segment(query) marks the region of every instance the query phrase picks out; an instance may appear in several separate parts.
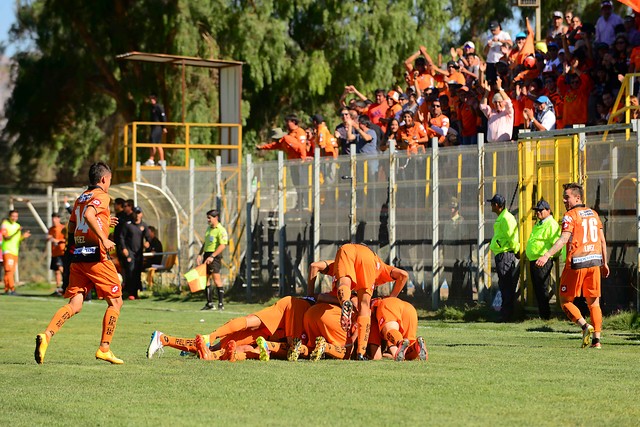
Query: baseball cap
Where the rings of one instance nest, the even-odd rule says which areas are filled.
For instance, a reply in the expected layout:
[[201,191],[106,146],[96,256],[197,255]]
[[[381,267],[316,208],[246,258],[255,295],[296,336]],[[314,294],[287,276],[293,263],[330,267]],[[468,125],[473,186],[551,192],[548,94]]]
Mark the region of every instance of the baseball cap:
[[270,139],[274,139],[278,140],[284,137],[285,135],[284,131],[280,128],[275,128],[270,130]]
[[386,97],[389,98],[393,99],[396,102],[398,102],[399,98],[399,96],[398,92],[392,90],[387,93]]
[[558,49],[559,47],[560,46],[556,43],[554,42],[551,42],[547,43],[547,45],[548,49],[553,48],[554,48]]
[[402,100],[408,100],[408,98],[407,94],[403,93],[399,95],[399,99]]
[[549,203],[546,200],[542,199],[541,199],[532,210],[538,211],[545,210],[551,210]]
[[601,8],[608,7],[612,7],[612,2],[609,0],[605,0],[601,2]]
[[468,41],[464,43],[463,48],[466,47],[473,49],[475,49],[475,45],[472,41]]
[[320,114],[316,114],[312,116],[311,117],[311,121],[315,121],[316,123],[320,123],[324,122],[324,119],[322,115]]
[[535,101],[536,103],[541,104],[546,103],[550,103],[550,99],[546,96],[542,95],[543,96],[539,96]]
[[522,39],[526,39],[527,35],[523,32],[520,32],[516,34],[515,39],[515,40]]
[[553,17],[558,18],[562,18],[564,17],[562,13],[563,12],[558,11],[554,11],[553,13]]
[[136,213],[142,213],[142,211],[141,207],[137,206],[136,205],[133,209],[133,212]]
[[506,202],[505,198],[501,195],[501,194],[497,193],[490,199],[487,199],[487,202],[498,204],[500,206],[504,206]]
[[490,22],[489,29],[492,30],[497,28],[501,25],[495,20]]
[[454,208],[458,209],[459,205],[458,199],[455,197],[451,197],[450,202],[449,204],[450,208]]

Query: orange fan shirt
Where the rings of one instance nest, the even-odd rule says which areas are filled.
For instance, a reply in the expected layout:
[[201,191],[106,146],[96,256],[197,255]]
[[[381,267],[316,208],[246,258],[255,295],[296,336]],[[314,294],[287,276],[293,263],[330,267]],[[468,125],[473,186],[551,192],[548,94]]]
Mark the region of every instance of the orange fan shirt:
[[321,150],[321,156],[332,156],[337,159],[338,154],[336,145],[336,141],[334,137],[328,129],[325,123],[321,123],[317,129],[316,141]]
[[415,123],[411,126],[401,125],[396,135],[396,140],[398,145],[398,149],[405,149],[411,153],[416,154],[419,145],[424,144],[417,141],[428,136],[427,132],[423,125],[419,123]]

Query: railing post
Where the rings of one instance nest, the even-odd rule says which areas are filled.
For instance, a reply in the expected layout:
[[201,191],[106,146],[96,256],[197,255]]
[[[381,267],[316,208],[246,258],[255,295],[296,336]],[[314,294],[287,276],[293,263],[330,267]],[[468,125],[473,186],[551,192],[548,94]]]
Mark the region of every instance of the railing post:
[[[313,246],[312,251],[313,257],[313,261],[320,260],[320,255],[319,241],[320,239],[320,215],[321,211],[320,200],[320,149],[317,145],[314,150],[313,171]],[[325,177],[325,183],[327,178]],[[330,163],[329,167],[332,166]]]
[[355,243],[357,231],[356,204],[357,203],[356,192],[357,179],[356,178],[356,145],[351,143],[350,148],[350,180],[351,192],[350,217],[350,242]]
[[484,134],[480,133],[478,136],[478,184],[477,191],[478,197],[477,201],[478,219],[478,230],[477,249],[478,267],[477,265],[476,279],[478,294],[478,302],[487,301],[488,297],[485,280],[486,258],[486,247],[484,242],[485,214],[485,157]]
[[285,200],[284,173],[284,156],[282,151],[278,151],[278,231],[279,269],[279,276],[278,280],[279,286],[279,293],[280,297],[285,297],[285,272],[286,258],[285,254],[286,246],[286,231],[284,221]]
[[[222,163],[221,156],[217,155],[216,158],[216,209],[220,212],[223,223],[225,218],[223,217],[222,206],[223,189],[222,188]],[[250,186],[247,184],[247,190],[250,190]],[[250,155],[248,160],[251,161]],[[249,193],[247,191],[247,196]]]
[[[640,274],[638,274],[640,267],[640,185],[638,179],[636,179],[636,235],[638,252],[637,250],[636,277],[636,308],[635,306],[636,314],[640,309]],[[634,129],[636,133],[636,177],[640,177],[640,120],[632,120]]]
[[[246,291],[246,301],[251,302],[252,272],[253,240],[252,207],[255,195],[251,185],[246,185],[246,253],[245,257]],[[247,171],[246,169],[247,184],[253,181],[253,169],[252,158],[250,154],[247,154],[246,159]],[[218,156],[216,159],[216,163],[222,159]]]
[[[136,166],[137,162],[137,126],[136,122],[134,122],[132,128],[132,145],[131,164]],[[137,179],[137,174],[135,173],[139,171],[139,168],[132,170],[133,177],[132,175],[131,180],[134,181]]]
[[432,310],[437,310],[440,302],[440,288],[442,272],[439,253],[439,150],[438,139],[434,137],[431,141],[432,147],[432,173],[431,177],[432,185]]
[[394,263],[397,258],[396,235],[396,202],[397,190],[396,185],[397,163],[396,149],[394,140],[390,140],[389,145],[389,158],[388,197],[389,201],[388,212],[389,242],[390,251],[389,252],[389,265],[395,265]]
[[195,197],[195,162],[192,158],[189,162],[189,188],[188,193],[189,207],[189,211],[188,213],[189,217],[188,224],[189,222],[188,236],[189,246],[188,250],[189,268],[190,270],[193,266],[193,260],[195,240],[194,225]]

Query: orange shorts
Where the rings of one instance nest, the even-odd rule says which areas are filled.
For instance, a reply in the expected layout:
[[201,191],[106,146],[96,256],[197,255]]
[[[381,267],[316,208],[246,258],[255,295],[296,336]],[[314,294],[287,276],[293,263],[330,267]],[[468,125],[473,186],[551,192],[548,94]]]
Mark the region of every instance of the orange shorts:
[[3,264],[5,273],[10,273],[14,271],[16,266],[18,262],[18,256],[11,254],[7,253],[3,253]]
[[592,267],[574,270],[567,264],[562,273],[560,281],[560,296],[564,299],[569,300],[581,296],[595,298],[601,296],[601,271],[600,267]]
[[270,331],[270,335],[274,334],[277,329],[283,328],[287,337],[296,338],[302,338],[303,334],[303,320],[305,312],[309,309],[310,303],[303,299],[295,298],[288,296],[279,300],[273,305],[254,313],[261,321],[266,328]]
[[397,322],[399,325],[399,330],[402,334],[403,338],[409,339],[411,341],[416,339],[417,335],[418,316],[414,307],[410,304],[397,298],[389,297],[381,300],[376,311],[376,315],[378,326],[381,331],[387,322]]
[[318,336],[322,336],[331,344],[338,346],[345,346],[347,342],[347,333],[342,329],[340,324],[341,308],[332,304],[322,303],[317,303],[306,311],[304,318],[304,328],[307,334],[307,345],[311,347],[315,347],[315,341]]
[[357,244],[345,244],[339,248],[336,254],[334,268],[336,281],[343,277],[348,277],[352,280],[351,287],[352,290],[364,290],[372,296],[377,276],[377,271],[379,260],[372,250],[365,246]]
[[78,294],[82,294],[86,295],[94,287],[98,297],[103,299],[110,298],[110,299],[117,298],[122,296],[122,291],[120,281],[113,262],[107,261],[92,263],[71,263],[69,285],[64,294],[64,298],[71,298]]

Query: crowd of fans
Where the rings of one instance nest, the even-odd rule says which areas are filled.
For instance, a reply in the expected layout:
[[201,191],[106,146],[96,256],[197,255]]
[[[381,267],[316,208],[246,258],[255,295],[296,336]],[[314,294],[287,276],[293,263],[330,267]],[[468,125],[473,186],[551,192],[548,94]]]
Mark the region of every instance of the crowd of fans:
[[[469,40],[460,48],[451,48],[446,64],[440,54],[436,63],[423,46],[405,60],[404,86],[376,90],[372,100],[352,85],[347,85],[340,99],[339,123],[332,132],[321,115],[314,115],[308,128],[304,129],[297,116],[286,116],[286,132],[279,128],[272,130],[272,142],[257,148],[262,149],[283,149],[289,159],[311,157],[315,146],[319,146],[324,157],[349,153],[351,144],[355,143],[358,154],[373,154],[385,151],[392,140],[397,149],[415,153],[424,151],[436,137],[440,146],[477,144],[478,133],[484,134],[488,142],[517,140],[519,130],[541,131],[568,128],[578,125],[600,125],[608,122],[625,74],[640,70],[640,14],[622,18],[613,12],[611,0],[601,1],[601,15],[595,24],[583,22],[569,10],[564,13],[557,11],[552,14],[552,23],[544,41],[535,42],[533,29],[527,19],[525,30],[511,37],[496,20],[490,23],[488,35],[480,46]],[[631,105],[638,105],[637,97],[631,97]],[[632,110],[633,117],[637,119],[638,111]]]

